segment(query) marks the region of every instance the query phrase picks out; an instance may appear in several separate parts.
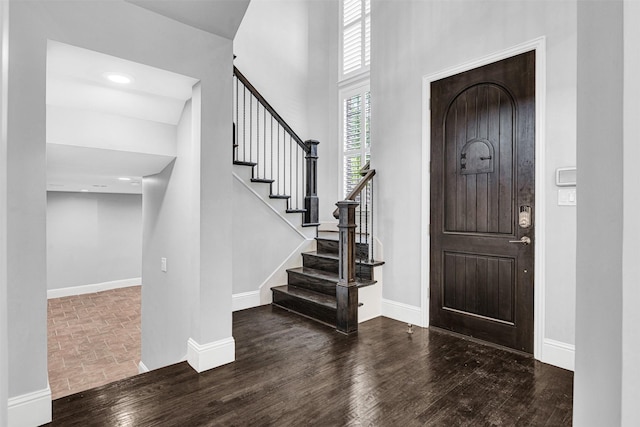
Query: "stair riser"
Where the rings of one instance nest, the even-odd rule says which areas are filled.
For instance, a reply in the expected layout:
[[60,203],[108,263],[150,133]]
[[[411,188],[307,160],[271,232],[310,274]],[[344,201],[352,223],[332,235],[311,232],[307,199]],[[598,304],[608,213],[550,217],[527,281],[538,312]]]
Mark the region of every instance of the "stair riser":
[[[317,239],[317,252],[321,254],[326,254],[339,255],[339,242],[334,240],[329,240]],[[357,257],[366,259],[368,256],[368,244],[364,243],[356,243],[356,255]]]
[[[312,254],[303,254],[303,265],[310,268],[335,273],[337,274],[339,270],[339,261],[336,259],[330,259],[316,256]],[[369,280],[373,279],[373,267],[366,265],[356,264],[356,276],[361,278]]]
[[273,304],[312,318],[331,325],[336,325],[336,311],[328,307],[313,303],[303,299],[298,298],[292,295],[273,290]]
[[336,283],[318,278],[295,272],[288,271],[288,284],[302,288],[334,296],[336,295]]

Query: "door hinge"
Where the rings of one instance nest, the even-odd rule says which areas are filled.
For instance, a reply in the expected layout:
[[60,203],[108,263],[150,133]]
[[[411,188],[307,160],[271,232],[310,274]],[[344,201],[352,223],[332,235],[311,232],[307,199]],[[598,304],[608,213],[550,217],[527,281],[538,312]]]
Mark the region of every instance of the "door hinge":
[[429,98],[428,107],[430,111],[432,107],[431,98]]

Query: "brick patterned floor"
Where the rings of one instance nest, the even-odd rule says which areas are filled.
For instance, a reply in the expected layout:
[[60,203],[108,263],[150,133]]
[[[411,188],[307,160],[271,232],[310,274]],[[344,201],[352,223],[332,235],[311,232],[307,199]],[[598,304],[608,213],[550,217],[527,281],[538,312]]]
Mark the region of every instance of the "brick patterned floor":
[[124,288],[89,294],[51,299],[48,300],[48,363],[49,379],[53,400],[62,397],[138,374],[138,363],[140,359],[140,318],[141,286]]

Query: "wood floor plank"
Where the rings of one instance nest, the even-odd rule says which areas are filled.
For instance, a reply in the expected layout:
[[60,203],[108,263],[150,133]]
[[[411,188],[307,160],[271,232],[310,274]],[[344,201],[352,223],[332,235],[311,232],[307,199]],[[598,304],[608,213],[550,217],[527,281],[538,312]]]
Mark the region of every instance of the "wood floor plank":
[[236,343],[236,362],[199,374],[184,362],[53,401],[53,426],[308,426],[352,426],[369,425],[382,426],[445,425],[449,426],[504,425],[571,425],[573,374],[567,371],[538,362],[527,356],[496,348],[433,330],[415,328],[413,334],[406,334],[406,324],[385,318],[377,318],[361,324],[357,336],[344,336],[321,324],[269,306],[234,312],[234,336]]

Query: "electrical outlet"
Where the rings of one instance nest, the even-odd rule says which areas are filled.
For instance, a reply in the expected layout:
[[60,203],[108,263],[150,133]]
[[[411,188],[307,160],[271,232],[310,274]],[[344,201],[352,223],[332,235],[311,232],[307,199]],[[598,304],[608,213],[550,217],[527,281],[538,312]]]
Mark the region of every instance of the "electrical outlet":
[[161,271],[163,272],[167,272],[167,259],[163,257],[161,259]]

